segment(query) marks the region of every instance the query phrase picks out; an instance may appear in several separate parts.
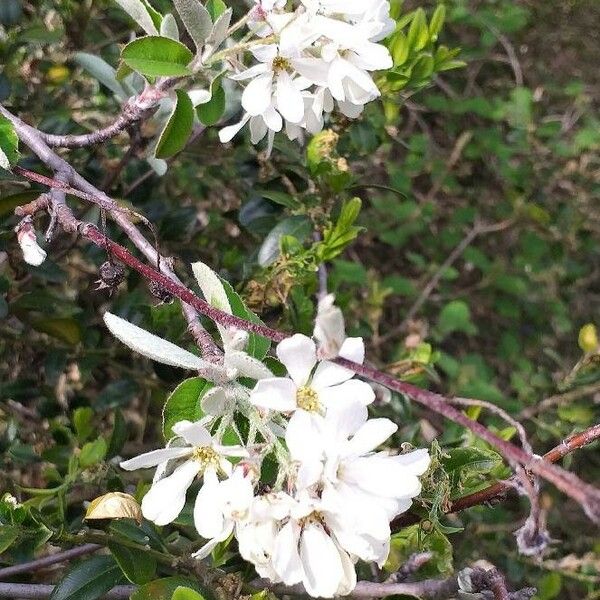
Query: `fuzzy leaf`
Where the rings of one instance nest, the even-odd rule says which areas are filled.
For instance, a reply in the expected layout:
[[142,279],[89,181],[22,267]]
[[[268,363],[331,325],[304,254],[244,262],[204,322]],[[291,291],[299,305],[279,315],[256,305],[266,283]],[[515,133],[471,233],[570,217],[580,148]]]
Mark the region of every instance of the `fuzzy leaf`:
[[160,35],[177,41],[180,39],[179,30],[176,19],[172,14],[168,13],[163,17],[160,28]]
[[149,35],[157,35],[158,33],[157,29],[148,11],[141,0],[114,0],[124,11],[128,13],[133,20]]
[[117,80],[116,75],[116,70],[99,56],[83,52],[77,52],[74,58],[75,62],[103,85],[109,89],[121,100],[127,100],[130,94],[125,89],[122,83]]
[[197,47],[198,52],[200,52],[212,29],[212,22],[210,14],[206,8],[197,0],[172,0],[175,6],[187,31]]
[[113,314],[107,312],[104,316],[104,320],[108,328],[114,336],[131,349],[158,362],[191,370],[197,370],[210,366],[205,361],[191,353],[163,339],[144,330]]

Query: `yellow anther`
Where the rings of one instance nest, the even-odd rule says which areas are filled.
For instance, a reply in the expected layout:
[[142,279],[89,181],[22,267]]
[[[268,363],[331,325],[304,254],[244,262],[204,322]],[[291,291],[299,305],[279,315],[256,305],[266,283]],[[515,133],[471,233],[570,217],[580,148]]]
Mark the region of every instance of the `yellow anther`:
[[192,455],[192,458],[201,464],[203,470],[207,468],[207,467],[212,466],[215,468],[219,468],[219,455],[215,450],[208,446],[194,448]]
[[303,386],[297,389],[296,398],[297,406],[302,409],[309,412],[320,412],[321,407],[319,401],[318,393],[313,389],[307,386]]
[[274,72],[283,71],[287,71],[291,70],[291,64],[288,59],[278,56],[273,59],[272,68]]

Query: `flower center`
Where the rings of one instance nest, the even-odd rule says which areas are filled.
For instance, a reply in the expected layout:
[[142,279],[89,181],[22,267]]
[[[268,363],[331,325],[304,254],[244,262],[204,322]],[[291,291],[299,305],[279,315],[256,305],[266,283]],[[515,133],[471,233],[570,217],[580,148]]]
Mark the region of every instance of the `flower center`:
[[278,56],[274,58],[272,65],[273,72],[288,71],[291,69],[291,65],[288,59]]
[[296,395],[296,402],[298,407],[309,412],[319,412],[321,407],[320,406],[318,394],[315,390],[307,386],[303,386],[298,388]]
[[314,511],[305,517],[301,518],[298,522],[301,528],[303,528],[309,525],[314,523],[322,525],[323,527],[325,526],[324,515],[318,511]]
[[203,446],[194,448],[192,455],[193,460],[195,460],[201,464],[203,470],[210,466],[214,467],[215,469],[219,469],[219,455],[214,449],[209,446]]

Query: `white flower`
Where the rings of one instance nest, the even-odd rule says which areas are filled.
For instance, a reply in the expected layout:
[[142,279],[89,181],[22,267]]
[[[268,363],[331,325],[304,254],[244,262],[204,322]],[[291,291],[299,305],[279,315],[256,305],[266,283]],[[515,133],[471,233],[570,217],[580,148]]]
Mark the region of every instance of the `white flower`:
[[296,500],[290,511],[289,519],[279,530],[274,541],[272,562],[273,568],[279,578],[287,585],[302,583],[308,594],[315,597],[330,597],[349,594],[356,585],[355,561],[344,548],[337,537],[339,526],[339,522],[326,504],[317,498],[312,498],[306,494],[302,494]]
[[388,556],[390,531],[389,521],[409,508],[413,498],[420,493],[421,485],[418,477],[427,470],[430,460],[427,450],[423,449],[400,455],[391,455],[386,452],[375,452],[376,448],[397,431],[397,425],[387,418],[368,419],[367,407],[355,401],[347,401],[330,407],[322,420],[311,419],[304,413],[298,412],[290,422],[286,432],[286,442],[292,459],[299,463],[296,485],[299,489],[315,486],[323,490],[322,499],[331,507],[336,507],[335,512],[340,523],[340,540],[350,552],[365,560],[375,561],[382,565]]
[[[297,334],[279,343],[276,354],[289,373],[290,378],[267,378],[259,381],[250,396],[250,402],[259,407],[284,412],[292,412],[298,409],[312,413],[321,414],[330,406],[343,403],[353,398],[365,405],[371,403],[374,399],[372,388],[366,383],[352,378],[354,373],[350,370],[328,361],[317,364],[316,345],[310,338],[301,334]],[[364,346],[361,338],[347,338],[340,349],[339,356],[360,363],[364,361]]]
[[[223,446],[216,442],[201,422],[181,421],[172,427],[174,433],[187,445],[181,446],[172,445],[166,448],[149,452],[121,463],[121,467],[126,470],[134,470],[144,468],[158,467],[152,486],[142,500],[142,510],[144,517],[158,525],[165,525],[176,519],[185,504],[186,492],[198,474],[204,475],[204,484],[213,487],[218,472],[230,477],[232,470],[232,464],[226,457],[245,457],[249,455],[242,446]],[[169,475],[165,476],[166,472],[171,469],[171,461],[184,459]],[[203,494],[201,489],[196,504],[195,514],[203,509],[197,505],[202,502]]]
[[234,469],[232,476],[220,482],[214,470],[206,470],[204,476],[204,483],[197,497],[194,510],[194,523],[199,534],[210,541],[192,556],[199,559],[207,557],[217,544],[227,539],[233,531],[236,523],[247,518],[254,497],[253,486],[253,475],[250,470],[247,474],[244,466],[239,466]]
[[345,339],[345,325],[342,311],[334,303],[336,297],[332,294],[328,294],[319,300],[317,313],[313,335],[318,344],[318,354],[319,358],[333,358],[337,356]]

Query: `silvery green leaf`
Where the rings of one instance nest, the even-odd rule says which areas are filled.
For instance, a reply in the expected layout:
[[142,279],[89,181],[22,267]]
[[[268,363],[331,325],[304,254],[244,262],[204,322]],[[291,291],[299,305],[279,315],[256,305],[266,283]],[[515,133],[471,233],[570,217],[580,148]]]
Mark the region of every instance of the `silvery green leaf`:
[[227,295],[219,277],[212,269],[202,262],[197,262],[192,265],[192,269],[201,290],[207,302],[213,306],[232,315],[232,312]]
[[154,24],[150,15],[141,0],[115,0],[124,11],[128,13],[133,20],[149,35],[158,35],[158,32]]
[[212,366],[200,358],[168,341],[148,332],[133,324],[107,311],[104,315],[104,320],[111,333],[123,343],[133,350],[158,362],[169,365],[194,370],[205,369]]
[[160,36],[167,37],[176,41],[180,41],[179,29],[176,21],[174,16],[170,13],[163,16],[160,29]]
[[115,69],[98,56],[83,52],[79,52],[75,54],[75,62],[103,85],[109,89],[121,100],[127,100],[129,96],[122,83],[117,80]]
[[223,43],[227,36],[227,32],[231,23],[232,13],[232,9],[229,8],[219,16],[215,22],[212,30],[206,42],[205,51],[203,55],[203,60],[205,60],[212,55],[217,48]]
[[[205,300],[212,306],[232,315],[232,310],[227,295],[219,277],[212,269],[202,262],[197,262],[192,265],[192,269]],[[227,329],[221,325],[217,325],[222,339],[225,345],[230,336]]]
[[238,351],[225,351],[225,368],[233,368],[237,370],[240,376],[249,377],[249,378],[258,380],[273,377],[273,373],[260,361],[250,356],[246,352]]
[[208,10],[197,0],[172,0],[190,36],[196,45],[198,52],[202,50],[204,44],[212,29],[212,22]]

